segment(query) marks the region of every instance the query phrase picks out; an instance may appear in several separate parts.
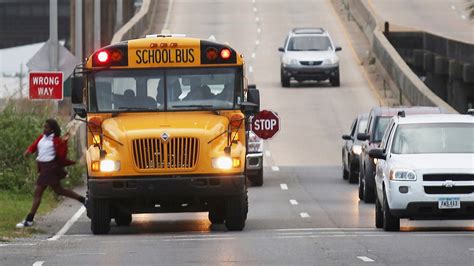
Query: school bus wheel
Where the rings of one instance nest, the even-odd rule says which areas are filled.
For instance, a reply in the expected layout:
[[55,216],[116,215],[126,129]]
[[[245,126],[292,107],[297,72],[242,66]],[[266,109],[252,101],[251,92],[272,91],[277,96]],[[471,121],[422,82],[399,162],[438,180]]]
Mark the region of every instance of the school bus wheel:
[[240,195],[229,197],[226,201],[225,220],[225,224],[226,228],[230,231],[242,231],[245,226],[245,222],[247,217],[248,207],[248,201],[247,192]]
[[90,201],[91,226],[91,231],[95,234],[107,234],[110,230],[110,220],[111,222],[110,213],[110,208],[108,200],[99,199],[95,199],[91,198]]

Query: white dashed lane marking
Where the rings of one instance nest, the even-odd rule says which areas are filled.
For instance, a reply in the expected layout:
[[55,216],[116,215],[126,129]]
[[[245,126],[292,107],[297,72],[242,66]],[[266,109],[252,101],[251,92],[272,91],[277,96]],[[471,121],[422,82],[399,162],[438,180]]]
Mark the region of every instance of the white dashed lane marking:
[[265,150],[265,153],[267,157],[271,157],[271,152],[267,150],[266,152]]
[[300,214],[301,218],[308,218],[311,216],[309,214],[305,212],[301,212]]
[[290,199],[289,201],[291,205],[298,205],[298,202],[294,199]]
[[358,256],[357,258],[365,262],[374,262],[374,260],[368,257],[364,256]]
[[39,266],[43,265],[44,261],[37,261],[32,264],[34,266]]
[[278,166],[272,166],[272,170],[275,171],[279,171],[280,170]]
[[282,183],[281,185],[280,183],[280,186],[282,190],[288,190],[288,188],[287,184]]

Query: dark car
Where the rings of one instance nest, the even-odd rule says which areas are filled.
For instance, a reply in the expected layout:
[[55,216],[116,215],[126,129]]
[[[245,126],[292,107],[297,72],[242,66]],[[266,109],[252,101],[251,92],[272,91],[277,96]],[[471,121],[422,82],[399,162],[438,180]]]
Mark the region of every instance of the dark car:
[[360,164],[359,159],[362,149],[362,141],[357,139],[357,133],[364,133],[367,126],[368,113],[363,114],[359,114],[354,120],[351,126],[349,135],[343,135],[342,139],[346,140],[344,145],[342,148],[343,179],[348,179],[349,183],[358,183],[359,169]]
[[406,115],[419,114],[437,114],[444,113],[444,109],[437,107],[431,107],[421,106],[407,107],[401,106],[399,107],[376,107],[372,108],[369,114],[367,127],[365,132],[357,134],[357,139],[362,141],[362,151],[360,157],[359,186],[359,198],[367,203],[373,203],[375,200],[375,167],[377,160],[369,157],[369,151],[375,148],[378,148],[384,134],[386,128],[392,117],[398,114],[398,112],[404,111]]

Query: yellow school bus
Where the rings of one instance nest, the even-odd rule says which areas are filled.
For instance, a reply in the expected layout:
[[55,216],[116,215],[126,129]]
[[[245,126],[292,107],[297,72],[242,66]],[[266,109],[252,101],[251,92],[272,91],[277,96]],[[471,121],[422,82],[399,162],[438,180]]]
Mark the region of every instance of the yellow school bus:
[[106,46],[94,52],[83,65],[77,68],[73,80],[72,99],[76,116],[87,123],[87,176],[88,194],[87,213],[91,221],[91,229],[94,234],[105,234],[109,232],[111,220],[118,226],[130,226],[133,213],[192,212],[208,211],[211,223],[224,223],[228,230],[240,230],[244,228],[248,210],[247,188],[245,176],[248,118],[259,110],[259,90],[247,88],[243,56],[228,45],[212,41],[172,35],[152,35],[145,38],[130,40]]

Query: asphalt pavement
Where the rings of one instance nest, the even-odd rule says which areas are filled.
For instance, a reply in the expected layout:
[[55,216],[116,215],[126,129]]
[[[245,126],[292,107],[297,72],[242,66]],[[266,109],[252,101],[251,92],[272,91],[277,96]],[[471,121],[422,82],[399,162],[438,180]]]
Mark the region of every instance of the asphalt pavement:
[[[131,227],[112,227],[109,235],[95,236],[90,232],[88,219],[83,212],[63,235],[57,235],[56,227],[33,239],[24,239],[0,245],[0,265],[84,265],[174,265],[191,264],[214,265],[343,265],[365,264],[392,265],[474,265],[474,223],[470,221],[402,221],[401,232],[387,233],[374,227],[374,205],[360,202],[357,196],[357,186],[349,184],[342,179],[341,156],[342,134],[348,133],[351,122],[358,113],[365,112],[379,102],[352,48],[351,43],[329,0],[272,1],[268,0],[234,1],[230,0],[210,1],[173,0],[167,26],[172,33],[184,33],[190,36],[204,38],[214,35],[218,41],[226,42],[243,53],[246,58],[251,83],[255,83],[261,92],[262,108],[277,111],[281,119],[281,131],[271,140],[265,142],[265,170],[263,187],[249,187],[249,215],[243,232],[227,232],[223,225],[211,226],[206,213],[162,214],[148,214],[134,215]],[[281,88],[279,76],[280,66],[278,47],[282,46],[288,30],[297,26],[319,26],[328,30],[338,46],[344,49],[340,52],[341,86],[336,88],[324,82],[292,83],[290,88]],[[61,218],[64,224],[74,215],[73,211]],[[155,32],[161,32],[161,25],[157,26]]]

